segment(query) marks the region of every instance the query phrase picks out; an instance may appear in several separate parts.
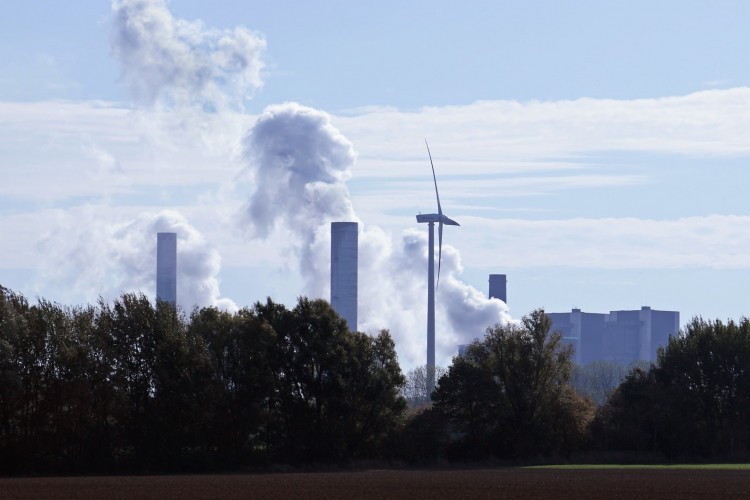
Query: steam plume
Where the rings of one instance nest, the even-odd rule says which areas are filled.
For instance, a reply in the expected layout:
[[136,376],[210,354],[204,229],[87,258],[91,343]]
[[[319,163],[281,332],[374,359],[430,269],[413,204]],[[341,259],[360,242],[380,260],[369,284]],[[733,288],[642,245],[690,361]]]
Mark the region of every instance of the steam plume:
[[264,111],[245,139],[245,155],[254,178],[255,190],[247,204],[245,221],[250,224],[256,236],[265,237],[274,229],[280,226],[291,232],[291,244],[299,258],[300,269],[307,282],[308,293],[322,297],[326,290],[328,267],[319,257],[329,250],[330,237],[327,227],[331,221],[356,219],[345,180],[349,178],[355,155],[351,144],[331,123],[326,113],[293,103],[281,105],[271,106]]
[[123,79],[139,104],[196,105],[212,111],[228,106],[242,107],[243,100],[262,85],[261,71],[263,67],[261,56],[267,44],[263,37],[243,27],[226,30],[206,29],[200,21],[192,22],[174,18],[168,9],[164,0],[113,0],[112,7],[111,49],[114,56],[120,63]]
[[142,214],[135,219],[112,224],[92,211],[61,216],[56,231],[46,236],[40,244],[46,259],[43,263],[46,285],[83,291],[89,302],[101,295],[109,300],[122,292],[142,291],[153,298],[155,290],[156,260],[156,232],[177,232],[177,301],[182,308],[189,311],[194,306],[214,306],[235,311],[237,307],[231,300],[220,297],[218,275],[222,263],[219,254],[183,216],[173,211]]
[[[356,157],[352,145],[332,124],[327,114],[295,103],[288,103],[267,108],[245,139],[245,157],[255,182],[255,189],[246,206],[243,219],[257,237],[266,237],[272,231],[287,231],[310,295],[327,298],[330,251],[330,221],[357,220],[345,182],[349,177]],[[405,230],[400,240],[394,247],[391,237],[377,227],[360,225],[359,277],[360,289],[359,315],[361,328],[367,332],[389,327],[397,343],[403,366],[423,365],[425,354],[427,239],[425,234],[414,229]],[[481,335],[487,326],[510,320],[505,304],[496,299],[488,299],[480,292],[457,278],[462,270],[458,252],[448,244],[443,246],[443,272],[446,279],[441,281],[438,304],[438,363],[447,364],[458,343],[468,342]]]

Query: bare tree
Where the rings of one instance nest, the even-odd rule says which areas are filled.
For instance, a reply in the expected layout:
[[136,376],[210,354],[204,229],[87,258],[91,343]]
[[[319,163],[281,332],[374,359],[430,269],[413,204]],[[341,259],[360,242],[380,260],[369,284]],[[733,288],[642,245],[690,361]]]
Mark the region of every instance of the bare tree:
[[[402,390],[402,394],[411,408],[416,408],[429,405],[431,401],[431,395],[428,388],[430,379],[439,382],[440,378],[448,372],[445,368],[438,366],[434,367],[434,374],[430,374],[428,365],[422,365],[409,371],[406,376],[406,383]],[[431,378],[429,375],[435,375]]]

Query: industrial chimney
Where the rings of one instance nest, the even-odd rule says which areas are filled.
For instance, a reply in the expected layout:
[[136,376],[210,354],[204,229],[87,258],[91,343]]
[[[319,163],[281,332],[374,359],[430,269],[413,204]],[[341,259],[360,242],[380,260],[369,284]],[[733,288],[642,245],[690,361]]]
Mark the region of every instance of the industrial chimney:
[[357,331],[357,302],[358,280],[358,222],[332,222],[331,227],[331,284],[330,291],[331,295],[330,302],[335,311],[346,320],[350,330]]
[[163,233],[161,232],[157,234],[157,262],[156,295],[157,299],[166,302],[176,305],[176,284],[177,280],[176,263],[176,233]]
[[496,298],[501,300],[507,304],[506,287],[507,280],[505,274],[489,274],[489,298]]

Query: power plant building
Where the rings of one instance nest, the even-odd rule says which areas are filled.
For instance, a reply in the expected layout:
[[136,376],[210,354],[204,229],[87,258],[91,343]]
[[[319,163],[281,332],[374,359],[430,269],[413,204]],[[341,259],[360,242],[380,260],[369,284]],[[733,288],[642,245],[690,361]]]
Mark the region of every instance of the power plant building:
[[593,361],[606,360],[619,362],[626,365],[636,361],[655,361],[658,347],[666,345],[669,336],[679,334],[679,312],[654,310],[645,306],[638,310],[622,310],[605,313],[587,313],[575,308],[568,313],[547,313],[552,321],[551,331],[561,333],[565,342],[573,346],[575,350],[574,361],[579,364],[586,364]]
[[507,280],[505,274],[489,274],[489,298],[496,298],[501,300],[507,304]]
[[331,227],[331,273],[330,302],[334,310],[347,321],[349,329],[353,331],[357,330],[358,278],[358,222],[332,222]]
[[177,263],[176,247],[177,235],[174,233],[161,232],[157,234],[157,262],[156,285],[156,296],[158,300],[171,303],[176,306],[176,296],[177,276],[176,261]]

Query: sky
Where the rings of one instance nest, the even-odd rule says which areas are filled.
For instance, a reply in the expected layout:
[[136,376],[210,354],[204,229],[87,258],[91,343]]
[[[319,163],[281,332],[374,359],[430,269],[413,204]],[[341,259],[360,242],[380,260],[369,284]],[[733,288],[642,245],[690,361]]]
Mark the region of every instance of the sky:
[[[444,213],[462,225],[445,228],[437,323],[438,364],[447,365],[458,344],[470,341],[494,323],[512,321],[539,307],[559,313],[577,307],[591,313],[647,307],[680,311],[683,324],[693,317],[728,319],[748,315],[746,284],[750,281],[750,215],[746,192],[750,179],[750,32],[746,28],[750,3],[743,1],[599,1],[410,2],[133,0],[64,2],[41,0],[6,4],[0,25],[0,284],[34,299],[40,297],[70,305],[113,299],[126,290],[154,295],[156,231],[178,232],[178,303],[188,313],[194,305],[237,309],[269,297],[292,307],[300,295],[329,298],[330,221],[351,220],[360,222],[359,329],[372,333],[387,327],[394,337],[403,368],[425,363],[427,231],[414,216],[435,211],[435,197],[424,139],[430,142]],[[508,305],[486,297],[488,274],[508,275]]]

